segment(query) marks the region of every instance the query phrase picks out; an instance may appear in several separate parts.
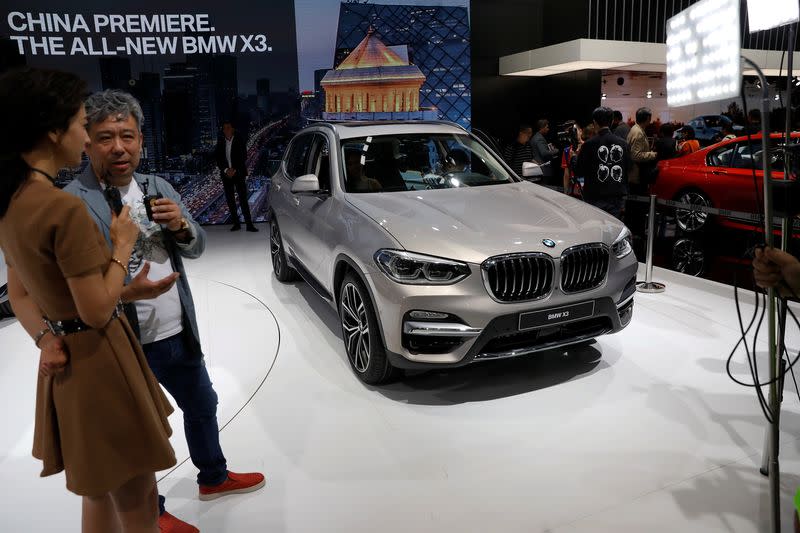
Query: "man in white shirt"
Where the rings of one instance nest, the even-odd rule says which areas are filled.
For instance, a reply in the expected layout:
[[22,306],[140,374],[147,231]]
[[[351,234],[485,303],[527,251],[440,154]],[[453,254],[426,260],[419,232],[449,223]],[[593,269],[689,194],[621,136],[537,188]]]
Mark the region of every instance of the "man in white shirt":
[[[143,115],[138,100],[123,91],[110,90],[94,94],[86,101],[89,141],[85,149],[91,163],[84,172],[64,189],[81,198],[104,236],[110,243],[111,203],[107,198],[118,192],[123,203],[131,207],[131,216],[139,225],[141,232],[128,266],[129,273],[122,295],[123,302],[134,304],[135,312],[127,314],[133,328],[138,330],[144,353],[155,376],[173,397],[184,414],[184,428],[191,458],[198,469],[199,499],[204,500],[257,490],[265,485],[264,477],[261,473],[239,474],[227,470],[227,462],[221,448],[217,418],[217,396],[203,361],[193,301],[183,266],[183,259],[200,257],[205,247],[205,231],[192,219],[173,187],[160,177],[135,173],[141,157]],[[197,529],[165,512],[164,497],[159,497],[161,533],[196,533]],[[150,216],[146,204],[152,200]]]

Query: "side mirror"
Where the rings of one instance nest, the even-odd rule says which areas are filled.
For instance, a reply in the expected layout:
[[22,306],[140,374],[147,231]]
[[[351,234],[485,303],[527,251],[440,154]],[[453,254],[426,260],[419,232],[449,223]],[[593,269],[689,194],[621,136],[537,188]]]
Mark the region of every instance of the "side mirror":
[[291,187],[291,192],[295,194],[313,194],[321,192],[318,177],[313,174],[308,174],[299,177],[294,180]]
[[536,163],[530,162],[523,162],[522,169],[522,177],[526,178],[543,177],[543,172],[541,166]]

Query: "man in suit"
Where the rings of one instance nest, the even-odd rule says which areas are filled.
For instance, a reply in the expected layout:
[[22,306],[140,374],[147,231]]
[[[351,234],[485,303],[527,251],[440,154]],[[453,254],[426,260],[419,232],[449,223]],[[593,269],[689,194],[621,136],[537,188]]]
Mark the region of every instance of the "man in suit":
[[546,177],[552,177],[554,174],[552,167],[552,161],[561,151],[548,143],[546,137],[549,132],[549,121],[545,119],[540,119],[537,123],[537,132],[533,137],[531,141],[534,159],[542,166],[543,175]]
[[247,175],[246,160],[246,144],[244,139],[236,134],[233,125],[229,120],[223,123],[223,137],[218,140],[215,155],[223,183],[227,203],[234,223],[230,231],[237,231],[241,229],[235,195],[238,194],[239,202],[245,220],[247,232],[258,232],[253,224],[249,207],[246,180]]
[[646,194],[650,176],[655,168],[658,154],[651,149],[646,131],[652,121],[652,112],[649,108],[643,107],[636,111],[636,123],[630,131],[626,139],[629,146],[632,164],[629,170],[628,177],[632,192],[636,194]]
[[[217,396],[204,363],[193,299],[184,268],[183,260],[197,258],[205,251],[206,233],[186,209],[179,194],[161,177],[136,172],[141,157],[143,112],[137,100],[123,91],[109,90],[92,95],[86,102],[89,142],[85,148],[91,162],[83,173],[63,189],[81,198],[109,245],[112,215],[109,198],[116,196],[122,204],[131,206],[130,214],[140,227],[140,235],[127,266],[128,274],[121,298],[126,305],[126,314],[138,336],[148,363],[156,378],[173,397],[184,415],[184,429],[191,459],[198,468],[198,498],[203,501],[260,489],[266,483],[261,473],[238,474],[229,471],[220,443],[217,416]],[[161,533],[197,533],[197,529],[164,511],[164,497],[159,497],[160,516],[159,523]]]

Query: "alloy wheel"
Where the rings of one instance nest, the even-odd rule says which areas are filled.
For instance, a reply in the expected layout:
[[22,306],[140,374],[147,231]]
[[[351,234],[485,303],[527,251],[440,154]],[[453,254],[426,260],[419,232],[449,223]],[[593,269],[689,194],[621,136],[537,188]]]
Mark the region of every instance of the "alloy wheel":
[[[707,213],[682,209],[676,209],[676,221],[680,229],[687,232],[691,232],[698,231],[706,225],[709,216]],[[689,191],[682,194],[678,199],[679,202],[704,207],[710,207],[710,201],[701,193],[693,191]]]
[[705,264],[705,254],[702,248],[694,241],[690,239],[681,239],[673,245],[673,267],[676,271],[693,276],[700,276],[703,272]]
[[356,286],[351,283],[347,283],[343,291],[343,296],[341,304],[341,321],[345,344],[350,361],[354,369],[360,373],[366,372],[370,361],[370,330],[367,312],[362,295]]

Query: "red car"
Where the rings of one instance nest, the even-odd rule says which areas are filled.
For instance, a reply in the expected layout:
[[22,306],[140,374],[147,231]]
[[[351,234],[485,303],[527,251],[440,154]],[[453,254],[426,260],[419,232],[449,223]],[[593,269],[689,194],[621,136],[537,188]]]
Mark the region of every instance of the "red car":
[[[759,197],[763,196],[763,171],[761,134],[751,136],[751,143],[746,136],[724,141],[683,157],[658,162],[659,170],[657,179],[651,187],[651,193],[663,199],[675,200],[680,202],[756,214],[764,209],[758,204],[753,176],[754,165]],[[676,209],[676,222],[679,228],[686,232],[695,232],[708,225],[709,215],[700,212]],[[773,179],[784,179],[784,155],[770,149],[770,160]],[[779,144],[784,137],[779,134],[771,134],[771,146]],[[792,136],[793,142],[798,142],[800,133],[794,132]]]

